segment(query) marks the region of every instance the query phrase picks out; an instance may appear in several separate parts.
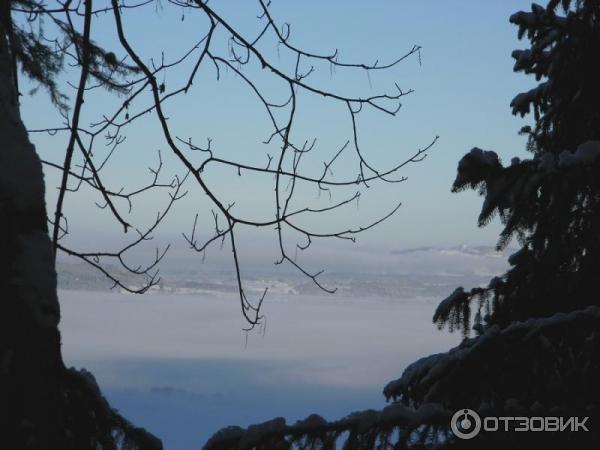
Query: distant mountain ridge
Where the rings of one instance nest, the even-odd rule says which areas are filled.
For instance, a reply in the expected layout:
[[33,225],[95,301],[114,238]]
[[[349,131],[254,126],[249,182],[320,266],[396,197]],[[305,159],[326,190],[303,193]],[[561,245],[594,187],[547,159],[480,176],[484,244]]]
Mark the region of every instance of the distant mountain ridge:
[[[374,297],[395,299],[420,298],[443,298],[460,285],[468,288],[485,284],[489,277],[502,274],[508,266],[507,260],[513,249],[497,252],[494,247],[461,245],[445,247],[419,247],[390,251],[386,254],[364,253],[365,258],[377,258],[379,265],[372,272],[351,271],[325,272],[320,279],[323,285],[337,289],[337,294],[330,297],[333,301],[342,298],[353,298],[357,299]],[[237,291],[236,279],[230,271],[212,270],[206,266],[198,264],[197,268],[189,267],[185,270],[177,270],[166,267],[160,283],[151,289],[149,293],[156,292],[185,295],[218,296],[236,295]],[[324,292],[308,279],[300,274],[283,274],[274,269],[246,271],[245,282],[247,294],[260,295],[265,287],[269,287],[269,295],[281,298],[294,295],[323,296]],[[75,290],[106,291],[111,289],[112,283],[96,270],[87,265],[58,262],[58,281],[60,289]],[[110,271],[131,288],[140,282],[127,273],[110,266]],[[359,254],[355,257],[359,259],[364,255]]]
[[498,256],[509,255],[517,250],[512,247],[499,251],[493,246],[476,245],[472,246],[465,244],[460,244],[462,245],[443,247],[431,246],[425,246],[394,250],[391,250],[390,254],[400,255],[428,252],[438,252],[442,253],[447,252],[456,252],[470,255],[487,256]]

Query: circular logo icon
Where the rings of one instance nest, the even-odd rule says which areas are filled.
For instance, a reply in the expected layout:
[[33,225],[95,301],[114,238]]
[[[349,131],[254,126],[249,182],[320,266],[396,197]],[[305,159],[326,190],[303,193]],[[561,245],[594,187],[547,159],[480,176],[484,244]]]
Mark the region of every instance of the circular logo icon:
[[451,417],[451,428],[454,435],[461,439],[470,439],[476,436],[479,432],[481,428],[481,420],[479,416],[475,411],[468,409],[460,409]]

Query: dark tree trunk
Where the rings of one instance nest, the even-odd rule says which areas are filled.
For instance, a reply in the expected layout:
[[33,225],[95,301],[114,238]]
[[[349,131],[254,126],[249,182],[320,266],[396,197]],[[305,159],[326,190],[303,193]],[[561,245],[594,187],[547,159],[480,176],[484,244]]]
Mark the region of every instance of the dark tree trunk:
[[66,369],[62,359],[59,325],[60,313],[57,295],[53,248],[48,233],[44,180],[41,162],[20,118],[15,65],[7,37],[8,8],[0,13],[0,449],[64,450],[163,449],[160,440],[144,430],[134,426],[112,409],[101,393],[92,375],[85,370]]
[[61,357],[58,323],[60,317],[56,291],[56,277],[53,254],[47,228],[43,174],[41,164],[20,117],[12,59],[4,32],[0,32],[0,299],[0,424],[2,444],[6,448],[57,448],[59,430],[63,429],[59,406],[61,399],[60,378],[65,369]]

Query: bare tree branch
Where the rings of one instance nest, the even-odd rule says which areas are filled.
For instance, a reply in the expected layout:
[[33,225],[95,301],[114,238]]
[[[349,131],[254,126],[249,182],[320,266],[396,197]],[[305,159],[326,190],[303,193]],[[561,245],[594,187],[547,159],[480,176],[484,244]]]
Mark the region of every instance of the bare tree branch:
[[[406,181],[399,171],[408,165],[422,161],[437,141],[437,136],[410,156],[388,167],[378,168],[368,158],[368,149],[362,149],[359,137],[359,114],[365,108],[393,116],[400,110],[402,98],[414,92],[394,84],[391,91],[366,95],[347,95],[320,86],[314,75],[322,65],[367,73],[392,69],[412,56],[420,57],[420,47],[416,45],[388,63],[341,62],[337,48],[328,54],[309,51],[292,44],[290,24],[277,24],[265,0],[257,0],[259,27],[254,36],[248,38],[204,0],[167,0],[187,15],[204,20],[207,25],[200,38],[172,58],[162,53],[146,61],[129,37],[122,19],[122,11],[146,7],[154,2],[141,0],[131,4],[116,0],[94,9],[90,0],[83,2],[64,1],[59,7],[48,7],[40,2],[12,8],[30,22],[46,16],[57,29],[56,38],[44,33],[44,41],[79,71],[79,84],[70,86],[76,93],[71,116],[61,109],[63,124],[28,131],[53,136],[65,134],[67,138],[64,162],[44,160],[45,166],[58,170],[61,180],[52,228],[54,248],[92,265],[110,279],[116,287],[132,292],[144,292],[158,282],[158,265],[167,251],[157,249],[155,258],[145,266],[131,265],[126,257],[133,248],[149,240],[175,202],[184,196],[182,185],[187,179],[201,190],[209,201],[214,223],[212,235],[200,237],[198,231],[199,215],[195,215],[190,233],[182,233],[184,241],[204,258],[207,248],[216,243],[231,245],[233,267],[236,277],[241,311],[250,329],[265,319],[260,310],[269,287],[255,300],[246,296],[239,244],[241,230],[247,228],[274,229],[277,242],[276,264],[287,263],[325,292],[336,292],[319,280],[323,270],[308,269],[297,258],[298,252],[308,251],[314,240],[329,238],[355,241],[357,235],[378,225],[393,215],[401,207],[399,202],[387,212],[365,224],[328,231],[318,231],[303,223],[320,215],[346,208],[363,198],[361,190],[378,183],[391,184]],[[210,136],[204,146],[195,143],[196,136],[178,136],[166,111],[168,103],[190,92],[203,66],[214,71],[217,81],[228,71],[251,92],[270,123],[263,144],[269,148],[264,165],[221,156],[219,147]],[[147,184],[133,188],[108,182],[109,162],[126,142],[126,132],[132,124],[151,116],[156,118],[170,157],[174,157],[186,175],[163,181],[163,153],[158,152],[158,165],[150,169],[151,178]],[[70,233],[67,217],[63,210],[66,193],[74,193],[85,187],[97,195],[96,207],[108,210],[125,232],[133,227],[136,235],[120,250],[83,252],[59,241]],[[271,211],[264,217],[252,217],[224,199],[223,193],[209,185],[206,178],[217,167],[230,169],[239,176],[252,173],[273,183]],[[300,139],[299,103],[305,96],[324,99],[347,111],[350,134],[329,152],[321,148],[316,137]],[[155,190],[165,190],[170,193],[167,205],[147,227],[136,226],[131,214],[136,198]],[[84,98],[99,89],[117,93],[120,97],[112,111],[103,111],[86,126],[81,122]],[[110,17],[123,54],[119,57],[90,40],[91,23],[99,17]],[[292,64],[274,63],[272,57],[258,47],[269,39],[291,57]],[[143,279],[142,285],[133,286],[121,280],[105,263],[114,260],[123,271]],[[327,196],[316,205],[303,200],[301,192],[311,186]],[[337,176],[339,161],[349,158],[356,160],[356,173]],[[284,89],[284,98],[277,98],[257,80],[259,76]],[[175,68],[184,74],[178,82],[166,85],[166,72]],[[309,156],[323,152],[323,159],[316,172]],[[106,148],[99,152],[97,143],[102,140]],[[343,195],[334,200],[338,188]],[[348,193],[342,189],[353,187],[354,192]],[[292,242],[294,254],[288,252]],[[77,30],[83,21],[83,32]],[[328,196],[329,204],[321,204]]]

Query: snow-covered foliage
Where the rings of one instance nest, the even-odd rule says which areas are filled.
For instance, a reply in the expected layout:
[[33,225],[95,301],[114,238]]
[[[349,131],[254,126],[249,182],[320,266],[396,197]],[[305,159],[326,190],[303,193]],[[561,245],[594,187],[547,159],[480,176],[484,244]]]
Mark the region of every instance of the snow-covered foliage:
[[462,314],[468,317],[470,316],[469,309],[469,295],[465,292],[463,287],[458,287],[452,294],[442,301],[439,304],[434,314],[433,319],[434,322],[441,323],[448,321],[449,317],[458,311]]
[[79,370],[73,368],[65,370],[61,381],[63,397],[63,410],[72,413],[65,418],[66,448],[81,449],[86,448],[124,450],[162,450],[162,444],[160,440],[142,428],[135,426],[111,407],[103,395],[93,375],[85,369]]
[[596,163],[600,154],[600,141],[589,141],[580,145],[574,153],[567,150],[561,152],[558,157],[558,166],[565,168],[574,166],[589,165]]
[[[491,408],[504,408],[505,399],[517,396],[526,407],[540,401],[553,403],[545,406],[574,407],[569,401],[579,402],[581,398],[574,394],[588,390],[600,375],[600,335],[600,306],[590,306],[585,309],[564,313],[557,313],[550,317],[534,318],[521,322],[515,322],[503,329],[496,325],[487,328],[481,336],[464,340],[460,345],[446,353],[436,354],[421,359],[407,367],[402,377],[389,383],[383,390],[386,398],[404,402],[413,406],[424,403],[437,402],[448,407],[463,404],[480,409],[480,404],[484,403]],[[558,395],[565,387],[566,377],[570,377],[569,386],[573,396],[563,398]],[[518,373],[506,369],[511,367],[519,367]],[[590,405],[594,405],[597,399],[589,398]]]
[[541,83],[541,84],[527,92],[518,94],[511,102],[510,105],[513,111],[513,114],[518,115],[524,116],[530,113],[530,105],[538,103],[543,99],[547,89],[547,83]]
[[511,104],[514,115],[523,115],[533,110],[536,121],[535,127],[526,126],[521,131],[529,135],[529,149],[534,153],[531,159],[513,159],[509,166],[503,167],[494,152],[473,149],[461,159],[452,191],[476,188],[484,198],[478,221],[480,226],[487,225],[494,216],[499,216],[504,226],[497,244],[498,248],[505,248],[514,236],[519,240],[523,250],[509,260],[513,268],[485,288],[477,287],[442,303],[434,316],[439,325],[448,325],[451,329],[460,327],[468,334],[474,312],[477,329],[484,322],[505,326],[515,319],[520,320],[584,307],[596,301],[587,294],[595,288],[593,281],[600,261],[600,240],[596,231],[600,221],[600,113],[597,107],[600,101],[600,70],[595,61],[600,50],[600,2],[561,2],[566,15],[559,14],[557,1],[550,1],[547,7],[533,4],[531,12],[515,13],[509,20],[519,26],[519,35],[528,37],[531,42],[530,48],[513,52],[515,70],[534,75],[541,83],[529,92],[518,94]]
[[[537,80],[546,79],[535,88],[526,93],[518,94],[512,102],[513,113],[523,115],[533,110],[537,124],[531,135],[531,147],[536,153],[549,151],[556,154],[566,149],[571,151],[587,140],[597,140],[600,133],[597,129],[590,134],[599,120],[598,105],[600,94],[597,86],[600,73],[597,57],[600,3],[596,1],[551,0],[546,7],[533,4],[530,12],[518,12],[511,16],[510,21],[519,27],[519,37],[527,36],[531,43],[530,49],[515,50],[512,55],[515,60],[514,70],[534,75]],[[559,5],[563,7],[564,15],[560,11]]]
[[238,427],[229,427],[219,431],[204,444],[203,450],[257,450],[296,449],[300,450],[345,448],[358,450],[362,449],[387,448],[417,448],[422,436],[431,445],[449,440],[447,426],[451,413],[436,404],[424,404],[417,408],[410,408],[398,403],[393,403],[379,411],[369,410],[355,412],[339,420],[329,422],[317,415],[312,415],[292,425],[287,425],[284,419],[280,418],[251,426],[246,429]]
[[460,186],[461,189],[467,185],[472,188],[478,187],[483,181],[484,177],[473,178],[474,173],[484,174],[490,177],[503,167],[496,153],[492,151],[486,151],[478,148],[474,148],[461,159],[458,165],[458,171],[455,185]]

